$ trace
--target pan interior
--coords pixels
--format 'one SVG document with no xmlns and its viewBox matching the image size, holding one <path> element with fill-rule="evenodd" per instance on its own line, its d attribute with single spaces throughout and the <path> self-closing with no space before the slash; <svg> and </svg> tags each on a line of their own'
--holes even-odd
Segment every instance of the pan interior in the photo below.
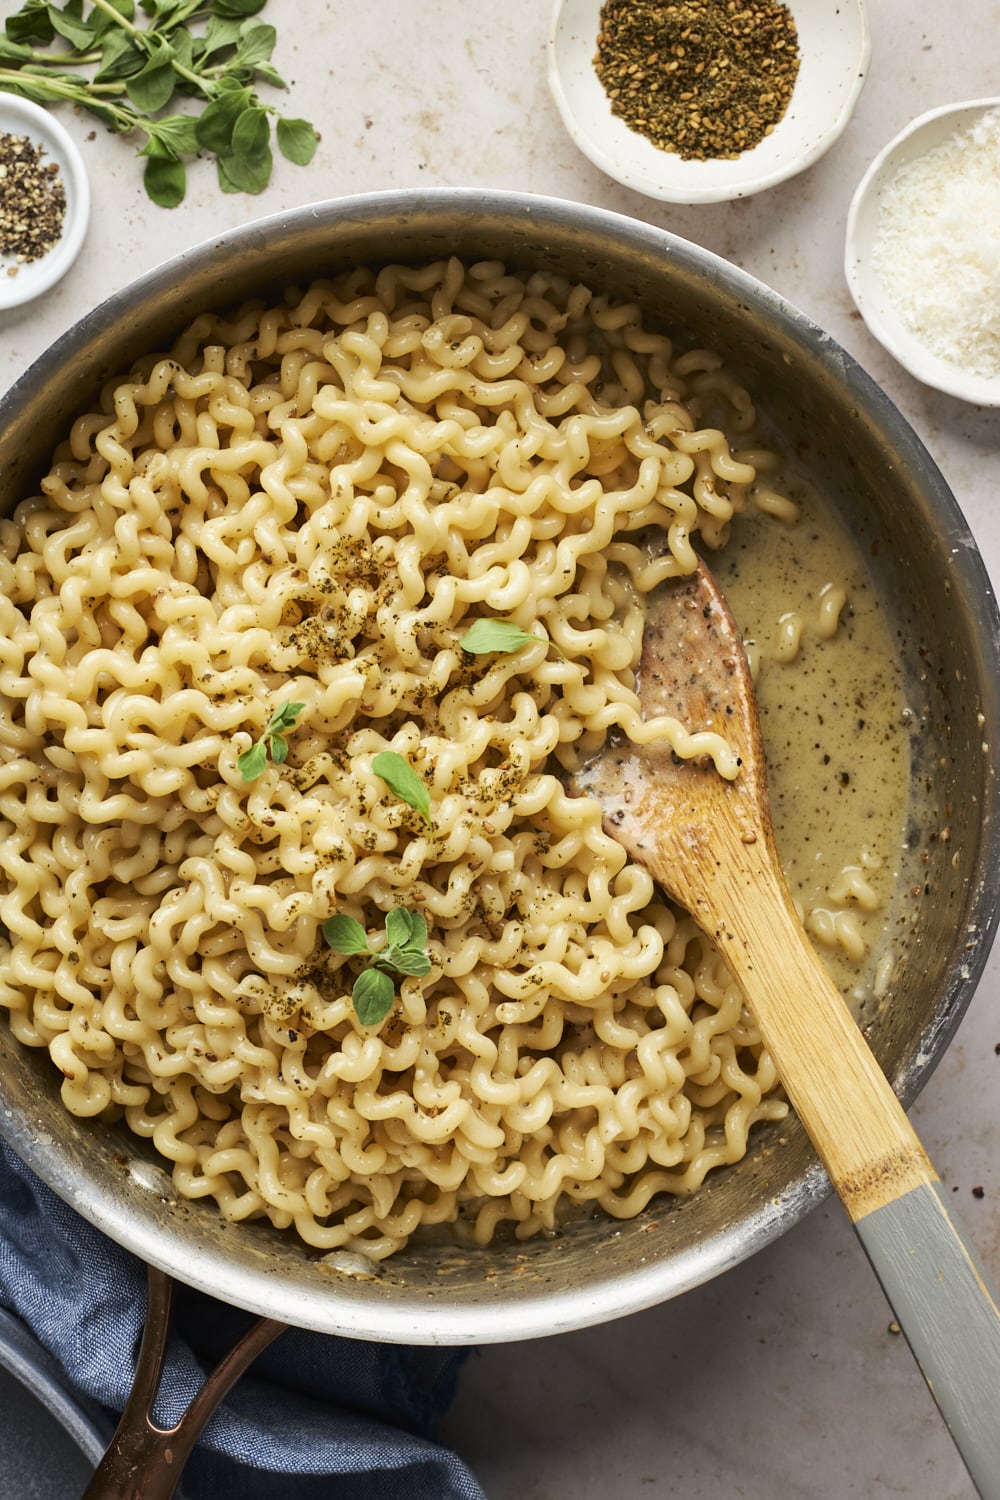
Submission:
<svg viewBox="0 0 1000 1500">
<path fill-rule="evenodd" d="M 600 211 L 519 196 L 445 191 L 348 200 L 264 221 L 185 255 L 99 307 L 34 367 L 0 404 L 1 510 L 8 513 L 40 470 L 71 419 L 104 379 L 149 349 L 160 348 L 197 313 L 367 262 L 500 258 L 513 270 L 542 266 L 642 304 L 649 322 L 719 351 L 753 392 L 770 423 L 865 546 L 873 578 L 890 605 L 920 733 L 914 740 L 915 835 L 908 850 L 894 917 L 906 946 L 891 1003 L 866 1020 L 870 1041 L 905 1102 L 910 1102 L 937 1061 L 974 992 L 997 920 L 997 796 L 990 752 L 1000 719 L 996 694 L 1000 676 L 996 610 L 978 554 L 955 502 L 922 446 L 880 391 L 831 340 L 778 298 L 724 262 L 658 231 Z M 654 1204 L 631 1222 L 585 1219 L 553 1238 L 474 1251 L 440 1240 L 406 1249 L 374 1269 L 350 1255 L 322 1258 L 264 1226 L 229 1226 L 207 1205 L 173 1201 L 167 1177 L 139 1142 L 107 1126 L 66 1116 L 47 1057 L 22 1050 L 0 1026 L 4 1095 L 0 1130 L 32 1167 L 74 1207 L 135 1253 L 207 1292 L 261 1313 L 322 1331 L 383 1340 L 456 1343 L 519 1339 L 573 1328 L 637 1310 L 687 1290 L 750 1255 L 795 1222 L 827 1192 L 826 1179 L 796 1121 L 755 1131 L 746 1159 L 718 1173 L 690 1200 Z"/>
</svg>

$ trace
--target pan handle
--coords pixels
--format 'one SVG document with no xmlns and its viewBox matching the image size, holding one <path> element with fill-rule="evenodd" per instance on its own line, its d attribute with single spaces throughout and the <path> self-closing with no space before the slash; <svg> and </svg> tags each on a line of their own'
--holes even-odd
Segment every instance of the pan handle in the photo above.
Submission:
<svg viewBox="0 0 1000 1500">
<path fill-rule="evenodd" d="M 175 1427 L 168 1429 L 159 1428 L 152 1420 L 152 1410 L 163 1372 L 169 1334 L 173 1284 L 167 1275 L 151 1266 L 148 1270 L 148 1311 L 133 1385 L 118 1428 L 80 1500 L 171 1500 L 183 1469 L 202 1431 L 219 1402 L 262 1350 L 282 1332 L 286 1325 L 270 1319 L 259 1319 L 226 1355 L 204 1383 Z"/>
</svg>

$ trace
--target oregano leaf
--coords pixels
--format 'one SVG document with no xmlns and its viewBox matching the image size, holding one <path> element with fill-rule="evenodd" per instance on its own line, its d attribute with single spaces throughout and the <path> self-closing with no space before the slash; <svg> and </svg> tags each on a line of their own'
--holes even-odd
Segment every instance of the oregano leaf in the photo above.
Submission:
<svg viewBox="0 0 1000 1500">
<path fill-rule="evenodd" d="M 268 147 L 270 132 L 270 125 L 266 112 L 261 108 L 248 104 L 239 114 L 234 124 L 231 140 L 231 149 L 233 154 L 252 159 Z"/>
<path fill-rule="evenodd" d="M 392 751 L 377 753 L 372 762 L 372 771 L 383 780 L 397 797 L 416 810 L 430 824 L 430 800 L 427 786 L 402 755 Z"/>
<path fill-rule="evenodd" d="M 194 62 L 194 39 L 185 29 L 174 33 L 171 39 L 175 72 L 179 69 L 197 72 Z M 177 85 L 190 93 L 205 93 L 204 87 L 196 87 L 190 79 L 182 77 L 178 72 Z"/>
<path fill-rule="evenodd" d="M 236 121 L 249 95 L 243 88 L 235 91 L 221 87 L 221 83 L 215 98 L 210 102 L 197 120 L 196 131 L 200 147 L 218 155 L 229 152 Z"/>
<path fill-rule="evenodd" d="M 273 162 L 269 143 L 270 123 L 264 110 L 250 106 L 241 111 L 234 125 L 229 151 L 219 159 L 220 172 L 224 165 L 228 184 L 240 191 L 257 193 L 263 190 L 270 178 Z"/>
<path fill-rule="evenodd" d="M 264 6 L 267 0 L 213 0 L 213 12 L 222 17 L 243 18 L 257 14 Z"/>
<path fill-rule="evenodd" d="M 273 159 L 269 150 L 265 157 L 253 158 L 230 155 L 219 160 L 220 180 L 225 177 L 224 190 L 256 194 L 262 192 L 270 179 L 273 166 Z"/>
<path fill-rule="evenodd" d="M 361 973 L 355 981 L 352 991 L 352 1000 L 358 1020 L 365 1026 L 377 1025 L 384 1019 L 392 1007 L 395 997 L 395 988 L 391 978 L 379 968 L 368 968 Z"/>
<path fill-rule="evenodd" d="M 216 162 L 218 184 L 223 192 L 235 194 L 244 191 L 242 185 L 231 176 L 228 169 L 228 165 L 232 160 L 231 156 L 219 155 Z"/>
<path fill-rule="evenodd" d="M 386 960 L 396 972 L 402 975 L 420 977 L 430 972 L 432 965 L 431 959 L 426 952 L 408 948 L 393 950 L 391 958 Z"/>
<path fill-rule="evenodd" d="M 390 947 L 406 947 L 411 939 L 413 928 L 413 915 L 401 907 L 395 907 L 387 914 L 385 925 L 387 941 Z"/>
<path fill-rule="evenodd" d="M 50 5 L 50 14 L 53 30 L 79 51 L 85 51 L 94 43 L 94 29 L 87 21 L 83 21 L 65 10 L 60 10 Z"/>
<path fill-rule="evenodd" d="M 277 35 L 274 27 L 266 23 L 255 21 L 244 23 L 240 30 L 234 61 L 237 66 L 253 69 L 259 64 L 269 59 L 275 47 Z"/>
<path fill-rule="evenodd" d="M 512 621 L 482 618 L 476 621 L 460 639 L 462 649 L 472 654 L 513 653 L 528 645 L 537 644 L 541 638 L 524 630 Z"/>
<path fill-rule="evenodd" d="M 331 917 L 324 922 L 321 929 L 324 939 L 333 950 L 343 955 L 351 955 L 369 952 L 368 941 L 364 927 L 355 919 L 345 914 L 338 914 Z"/>
<path fill-rule="evenodd" d="M 426 950 L 428 938 L 428 927 L 426 919 L 420 911 L 409 912 L 410 924 L 410 937 L 408 942 L 405 946 L 411 951 Z"/>
<path fill-rule="evenodd" d="M 133 105 L 139 110 L 152 116 L 165 108 L 174 94 L 176 79 L 172 61 L 157 54 L 139 72 L 127 78 L 126 92 Z"/>
<path fill-rule="evenodd" d="M 167 153 L 172 152 L 176 155 L 197 153 L 198 147 L 194 117 L 184 114 L 165 116 L 157 122 L 154 139 L 161 143 Z"/>
<path fill-rule="evenodd" d="M 318 136 L 313 126 L 303 119 L 293 119 L 279 118 L 276 124 L 276 137 L 279 149 L 286 159 L 297 165 L 307 165 L 312 159 L 318 145 Z"/>
<path fill-rule="evenodd" d="M 198 55 L 203 62 L 215 54 L 228 48 L 235 48 L 239 38 L 240 28 L 243 23 L 237 20 L 214 15 L 209 18 L 204 34 L 198 44 Z"/>
<path fill-rule="evenodd" d="M 28 0 L 20 12 L 6 18 L 4 24 L 6 35 L 13 41 L 46 45 L 53 41 L 55 32 L 47 0 Z"/>
<path fill-rule="evenodd" d="M 140 8 L 160 23 L 169 22 L 182 8 L 182 0 L 140 0 Z"/>
<path fill-rule="evenodd" d="M 102 45 L 100 66 L 94 78 L 94 83 L 105 83 L 129 78 L 143 69 L 146 65 L 148 60 L 144 51 L 136 46 L 130 36 L 125 31 L 117 30 L 108 34 Z"/>
<path fill-rule="evenodd" d="M 386 947 L 372 955 L 365 929 L 356 919 L 341 913 L 333 915 L 322 924 L 322 936 L 332 950 L 346 956 L 365 955 L 370 961 L 354 981 L 352 993 L 356 1014 L 364 1025 L 378 1024 L 391 1008 L 395 994 L 393 975 L 421 977 L 431 972 L 432 962 L 426 948 L 427 923 L 422 914 L 397 907 L 388 912 L 385 921 Z"/>
<path fill-rule="evenodd" d="M 173 155 L 149 155 L 143 176 L 144 185 L 150 199 L 161 207 L 174 208 L 183 200 L 186 190 L 186 170 L 184 164 Z M 254 779 L 244 772 L 244 779 Z M 253 774 L 260 775 L 259 770 Z"/>
<path fill-rule="evenodd" d="M 261 81 L 280 89 L 287 89 L 287 83 L 270 62 L 263 61 L 255 65 L 253 72 L 253 76 L 256 81 Z"/>
<path fill-rule="evenodd" d="M 272 715 L 266 727 L 266 734 L 282 733 L 295 726 L 299 716 L 306 705 L 303 701 L 286 701 Z"/>
<path fill-rule="evenodd" d="M 252 747 L 237 758 L 237 765 L 245 781 L 252 781 L 261 775 L 266 768 L 267 758 L 267 746 L 263 739 L 255 743 Z"/>
</svg>

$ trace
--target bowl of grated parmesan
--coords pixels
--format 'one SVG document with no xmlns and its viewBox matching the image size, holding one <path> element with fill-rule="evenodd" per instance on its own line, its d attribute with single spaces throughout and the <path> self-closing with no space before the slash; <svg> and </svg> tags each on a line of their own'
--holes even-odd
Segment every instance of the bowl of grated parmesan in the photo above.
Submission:
<svg viewBox="0 0 1000 1500">
<path fill-rule="evenodd" d="M 845 273 L 851 294 L 871 333 L 905 369 L 926 385 L 975 404 L 1000 407 L 1000 98 L 988 98 L 935 108 L 914 120 L 876 156 L 855 191 L 847 219 Z"/>
</svg>

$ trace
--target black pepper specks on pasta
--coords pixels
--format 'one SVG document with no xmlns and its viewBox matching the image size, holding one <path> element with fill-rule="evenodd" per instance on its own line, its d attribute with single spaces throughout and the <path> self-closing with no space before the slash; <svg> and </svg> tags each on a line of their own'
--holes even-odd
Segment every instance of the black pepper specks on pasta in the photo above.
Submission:
<svg viewBox="0 0 1000 1500">
<path fill-rule="evenodd" d="M 789 105 L 799 68 L 798 35 L 790 10 L 778 0 L 606 0 L 602 6 L 594 66 L 616 116 L 659 148 L 688 160 L 733 159 L 760 143 L 777 125 Z"/>
<path fill-rule="evenodd" d="M 15 275 L 19 266 L 39 259 L 51 250 L 61 237 L 67 204 L 65 190 L 57 163 L 46 159 L 44 149 L 35 145 L 28 137 L 0 132 L 0 255 L 14 263 L 7 267 L 7 275 Z"/>
</svg>

